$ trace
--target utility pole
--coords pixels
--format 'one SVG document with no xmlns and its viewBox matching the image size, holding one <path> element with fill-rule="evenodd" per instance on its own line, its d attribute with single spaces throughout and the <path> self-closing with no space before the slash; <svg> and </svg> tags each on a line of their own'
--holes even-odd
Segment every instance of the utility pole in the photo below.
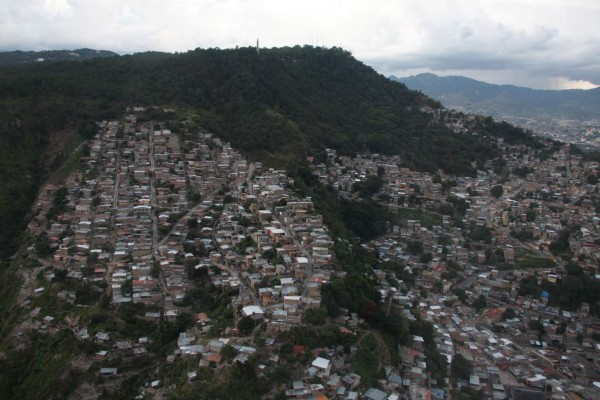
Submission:
<svg viewBox="0 0 600 400">
<path fill-rule="evenodd" d="M 389 317 L 391 307 L 393 299 L 393 297 L 389 292 L 387 296 L 388 297 L 388 301 L 386 313 L 386 318 Z"/>
</svg>

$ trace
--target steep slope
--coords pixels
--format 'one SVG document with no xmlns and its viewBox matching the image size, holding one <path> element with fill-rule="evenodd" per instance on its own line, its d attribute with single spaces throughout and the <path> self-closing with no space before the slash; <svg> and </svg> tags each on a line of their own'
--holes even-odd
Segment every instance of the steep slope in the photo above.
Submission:
<svg viewBox="0 0 600 400">
<path fill-rule="evenodd" d="M 600 88 L 589 90 L 537 90 L 509 85 L 495 85 L 459 76 L 441 77 L 428 73 L 404 78 L 390 77 L 392 80 L 404 83 L 412 90 L 419 90 L 450 108 L 466 109 L 472 112 L 486 115 L 499 116 L 509 115 L 517 117 L 542 119 L 559 118 L 581 120 L 600 119 Z"/>
<path fill-rule="evenodd" d="M 353 58 L 350 53 L 337 48 L 329 49 L 297 46 L 293 48 L 263 49 L 259 54 L 252 48 L 231 50 L 199 49 L 181 54 L 145 53 L 128 56 L 0 68 L 0 106 L 5 109 L 0 126 L 4 127 L 2 153 L 12 152 L 11 157 L 0 157 L 0 171 L 7 176 L 15 176 L 11 171 L 27 168 L 29 164 L 10 164 L 9 159 L 31 159 L 34 166 L 38 166 L 47 131 L 67 129 L 75 133 L 82 122 L 119 116 L 130 105 L 167 105 L 187 109 L 198 125 L 208 128 L 231 142 L 251 159 L 260 159 L 273 165 L 288 166 L 300 164 L 306 155 L 322 147 L 336 148 L 344 155 L 365 149 L 382 154 L 399 154 L 405 164 L 414 168 L 431 171 L 441 168 L 451 173 L 466 175 L 474 173 L 473 161 L 481 163 L 494 154 L 493 144 L 476 137 L 452 133 L 431 110 L 440 109 L 439 103 L 398 83 L 392 82 Z M 8 198 L 0 209 L 0 218 L 14 219 L 17 227 L 33 197 L 29 195 L 16 206 L 10 199 L 23 191 L 17 179 L 14 184 L 1 185 L 0 198 Z M 531 136 L 509 126 L 495 124 L 490 120 L 481 120 L 478 132 L 506 137 L 515 142 L 533 144 Z M 0 232 L 2 243 L 1 253 L 6 257 L 13 251 L 18 229 Z M 32 147 L 11 147 L 7 134 L 38 138 L 40 143 Z M 38 182 L 50 171 L 37 169 Z M 16 118 L 21 124 L 16 132 L 10 125 Z M 27 193 L 35 193 L 37 185 L 33 182 Z"/>
<path fill-rule="evenodd" d="M 401 155 L 403 164 L 430 172 L 439 168 L 458 174 L 473 174 L 476 165 L 499 155 L 491 136 L 504 137 L 508 143 L 535 145 L 539 142 L 519 129 L 484 118 L 468 118 L 443 110 L 437 102 L 379 75 L 340 49 L 295 48 L 264 50 L 198 50 L 183 54 L 150 53 L 80 62 L 57 63 L 0 70 L 0 122 L 2 143 L 0 165 L 4 179 L 0 194 L 8 194 L 0 212 L 0 218 L 16 222 L 14 228 L 0 230 L 4 256 L 20 244 L 15 239 L 23 225 L 23 217 L 41 182 L 57 168 L 55 163 L 47 162 L 48 149 L 56 148 L 55 132 L 66 132 L 60 137 L 75 143 L 94 133 L 92 120 L 121 117 L 127 105 L 162 105 L 182 112 L 172 113 L 149 108 L 140 116 L 174 129 L 181 126 L 180 114 L 193 133 L 205 126 L 233 143 L 251 158 L 292 168 L 318 204 L 333 231 L 345 215 L 355 230 L 373 222 L 371 207 L 381 215 L 384 208 L 366 204 L 340 205 L 333 196 L 303 164 L 306 154 L 319 155 L 326 145 L 347 154 L 366 148 L 373 152 Z M 31 311 L 66 321 L 70 327 L 50 335 L 29 333 L 29 315 L 15 299 L 18 295 L 29 296 L 53 270 L 45 270 L 23 254 L 31 252 L 21 245 L 18 259 L 0 266 L 0 348 L 6 353 L 0 353 L 0 392 L 15 398 L 67 398 L 82 381 L 93 382 L 104 398 L 133 398 L 149 374 L 138 374 L 142 368 L 153 376 L 168 376 L 165 386 L 176 380 L 187 386 L 186 359 L 166 371 L 159 367 L 180 333 L 197 323 L 184 312 L 174 323 L 163 320 L 154 325 L 145 319 L 145 312 L 157 309 L 129 304 L 111 307 L 108 284 L 81 284 L 57 271 L 56 279 L 41 296 L 32 296 Z M 355 242 L 341 239 L 334 250 L 349 277 L 327 292 L 331 306 L 358 307 L 364 303 L 371 318 L 379 317 L 380 294 L 363 271 L 374 261 L 374 255 Z M 229 369 L 206 368 L 209 385 L 195 384 L 196 392 L 169 393 L 174 398 L 232 398 L 241 393 L 240 398 L 263 398 L 251 393 L 265 393 L 264 379 L 256 379 L 253 369 L 236 364 Z M 118 352 L 90 367 L 89 360 L 105 348 L 92 340 L 78 341 L 70 329 L 80 323 L 92 328 L 90 334 L 109 331 L 114 339 L 152 337 L 150 353 L 120 363 Z M 48 218 L 66 199 L 67 188 L 57 190 L 46 212 L 40 212 L 39 230 L 28 232 L 32 253 L 45 250 L 44 235 L 35 236 L 47 226 Z M 117 366 L 123 375 L 118 391 L 121 397 L 111 396 L 111 379 L 98 378 L 99 368 Z M 428 325 L 409 327 L 401 315 L 392 314 L 394 335 L 426 332 Z M 213 304 L 215 313 L 227 314 L 228 296 L 219 296 L 219 302 L 208 300 L 215 292 L 196 292 L 204 307 Z M 24 346 L 13 346 L 6 336 L 21 321 Z M 474 124 L 468 134 L 452 132 L 445 124 L 458 127 L 467 122 Z M 81 397 L 98 397 L 95 388 L 83 386 Z M 432 332 L 426 342 L 436 353 Z M 110 160 L 110 168 L 130 165 Z M 19 277 L 23 280 L 25 290 L 19 293 Z M 284 374 L 278 383 L 287 383 L 289 377 Z M 71 294 L 82 301 L 70 303 Z M 294 336 L 315 338 L 313 333 Z M 209 159 L 216 160 L 221 149 Z M 97 179 L 86 174 L 83 179 Z M 82 260 L 75 260 L 77 270 Z"/>
</svg>

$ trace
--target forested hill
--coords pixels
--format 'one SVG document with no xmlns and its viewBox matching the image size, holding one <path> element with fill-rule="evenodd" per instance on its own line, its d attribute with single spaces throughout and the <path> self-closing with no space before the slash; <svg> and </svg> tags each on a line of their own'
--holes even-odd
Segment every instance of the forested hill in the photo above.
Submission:
<svg viewBox="0 0 600 400">
<path fill-rule="evenodd" d="M 41 181 L 53 166 L 40 161 L 47 159 L 48 134 L 65 129 L 75 132 L 84 122 L 121 116 L 127 105 L 166 105 L 185 109 L 198 125 L 206 128 L 229 140 L 251 158 L 282 166 L 302 160 L 304 155 L 324 146 L 349 154 L 366 149 L 376 153 L 399 154 L 407 166 L 431 171 L 441 168 L 454 174 L 474 174 L 472 161 L 482 162 L 495 154 L 493 145 L 471 136 L 451 133 L 434 114 L 419 111 L 424 107 L 434 109 L 442 106 L 424 95 L 407 89 L 403 84 L 391 81 L 355 59 L 347 52 L 338 48 L 328 49 L 296 46 L 292 48 L 262 49 L 258 54 L 254 48 L 196 50 L 181 54 L 147 53 L 74 62 L 41 63 L 0 68 L 0 173 L 3 184 L 0 190 L 0 218 L 4 221 L 0 233 L 1 252 L 5 257 L 13 247 L 8 245 L 22 227 L 23 216 Z M 482 119 L 478 132 L 502 136 L 513 142 L 534 143 L 530 136 L 517 129 Z"/>
<path fill-rule="evenodd" d="M 118 54 L 107 50 L 98 50 L 83 48 L 85 49 L 67 50 L 26 51 L 14 51 L 0 52 L 0 66 L 15 65 L 20 65 L 30 63 L 43 63 L 65 61 L 74 61 L 100 57 L 111 57 L 118 56 Z"/>
</svg>

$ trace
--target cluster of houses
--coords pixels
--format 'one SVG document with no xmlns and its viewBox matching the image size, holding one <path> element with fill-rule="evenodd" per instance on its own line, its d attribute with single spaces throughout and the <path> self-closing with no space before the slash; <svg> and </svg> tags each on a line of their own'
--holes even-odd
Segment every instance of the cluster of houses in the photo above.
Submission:
<svg viewBox="0 0 600 400">
<path fill-rule="evenodd" d="M 65 207 L 51 222 L 48 232 L 51 266 L 68 272 L 68 277 L 82 282 L 104 282 L 113 304 L 140 303 L 160 309 L 146 312 L 145 319 L 150 322 L 175 321 L 180 312 L 180 305 L 191 284 L 185 266 L 191 258 L 196 263 L 193 268 L 220 268 L 220 274 L 209 273 L 214 285 L 241 288 L 236 304 L 240 305 L 240 316 L 249 316 L 268 325 L 268 330 L 277 332 L 301 323 L 304 310 L 320 306 L 320 287 L 330 279 L 332 272 L 333 243 L 310 198 L 299 198 L 291 190 L 294 181 L 279 170 L 263 170 L 261 163 L 250 164 L 226 142 L 206 133 L 190 136 L 174 134 L 162 124 L 139 122 L 133 114 L 123 120 L 98 123 L 98 132 L 86 147 L 89 154 L 83 154 L 84 167 L 66 179 Z M 113 343 L 110 332 L 99 331 L 91 337 L 85 327 L 75 326 L 77 338 L 115 347 L 119 352 L 133 350 L 136 356 L 146 351 L 147 338 L 137 338 Z M 213 342 L 206 346 L 198 345 L 198 331 L 182 332 L 175 355 L 205 354 L 207 361 L 219 361 L 219 350 Z M 55 185 L 47 185 L 39 197 L 38 208 L 49 209 L 62 189 Z M 205 333 L 210 327 L 210 318 L 201 312 L 197 317 Z M 110 357 L 110 351 L 102 350 L 95 357 L 104 360 Z M 225 202 L 214 200 L 216 194 L 227 193 Z M 39 225 L 45 225 L 45 213 L 39 213 Z M 42 295 L 44 287 L 36 288 L 34 295 Z M 115 369 L 108 368 L 105 375 L 114 375 Z"/>
<path fill-rule="evenodd" d="M 311 198 L 300 197 L 291 190 L 295 182 L 281 170 L 263 168 L 262 163 L 250 163 L 228 143 L 208 133 L 174 133 L 162 123 L 139 122 L 134 114 L 121 121 L 101 122 L 82 159 L 85 167 L 66 178 L 66 190 L 48 184 L 39 195 L 38 206 L 42 211 L 55 207 L 59 194 L 65 206 L 48 222 L 46 213 L 38 213 L 39 226 L 46 226 L 50 255 L 44 263 L 67 272 L 67 278 L 83 282 L 105 282 L 106 292 L 115 307 L 127 302 L 152 307 L 144 316 L 147 322 L 174 321 L 190 307 L 182 305 L 194 283 L 190 272 L 205 268 L 214 287 L 238 290 L 231 306 L 235 314 L 232 326 L 210 338 L 212 319 L 205 313 L 195 313 L 196 327 L 179 333 L 175 350 L 166 359 L 167 364 L 186 357 L 198 357 L 200 366 L 219 367 L 224 361 L 223 348 L 233 349 L 233 362 L 245 363 L 257 350 L 236 328 L 240 319 L 247 316 L 263 327 L 264 349 L 274 350 L 258 367 L 263 375 L 279 363 L 277 335 L 303 323 L 305 311 L 321 307 L 321 286 L 343 273 L 334 269 L 334 243 Z M 587 272 L 596 273 L 600 235 L 593 197 L 598 164 L 569 153 L 566 147 L 545 159 L 520 147 L 507 146 L 498 140 L 507 155 L 502 164 L 507 173 L 495 172 L 491 161 L 473 178 L 415 172 L 401 166 L 400 158 L 377 155 L 338 156 L 334 150 L 327 150 L 327 163 L 313 163 L 314 174 L 344 197 L 356 197 L 354 186 L 377 174 L 384 184 L 374 198 L 392 208 L 416 211 L 412 219 L 400 218 L 384 237 L 367 244 L 382 260 L 402 264 L 404 280 L 388 271 L 374 270 L 383 299 L 393 298 L 411 321 L 415 304 L 424 319 L 434 324 L 436 347 L 449 364 L 458 353 L 474 365 L 470 377 L 459 381 L 457 386 L 482 392 L 487 399 L 531 398 L 547 391 L 553 399 L 567 399 L 570 392 L 592 399 L 600 393 L 597 389 L 600 345 L 594 336 L 600 333 L 600 323 L 589 315 L 589 304 L 576 312 L 549 307 L 547 296 L 519 296 L 519 283 L 526 276 L 549 282 L 561 281 L 562 266 L 507 271 L 495 269 L 495 262 L 515 266 L 524 253 L 549 257 L 549 247 L 567 225 L 579 228 L 569 239 L 569 248 Z M 285 392 L 287 398 L 394 399 L 447 398 L 448 387 L 430 382 L 422 337 L 414 336 L 411 345 L 398 348 L 402 365 L 387 365 L 377 387 L 365 388 L 339 348 L 323 349 L 311 359 L 301 379 L 295 379 Z M 110 330 L 89 334 L 87 329 L 70 322 L 78 339 L 94 341 L 106 348 L 95 354 L 96 360 L 110 360 L 113 353 L 134 357 L 147 353 L 152 342 L 148 337 L 112 338 Z M 344 315 L 337 321 L 343 333 L 353 334 L 360 322 L 358 315 Z M 474 311 L 473 301 L 481 294 L 489 303 L 483 312 Z M 119 376 L 118 366 L 101 369 L 103 377 Z M 455 210 L 456 202 L 466 206 L 459 217 L 442 211 Z M 457 287 L 466 291 L 467 301 L 460 301 L 452 290 Z M 44 326 L 56 327 L 61 321 L 49 316 Z M 503 195 L 491 196 L 493 186 L 502 185 Z M 508 306 L 516 310 L 516 316 L 501 317 Z M 477 237 L 472 232 L 487 229 L 488 238 Z M 37 297 L 45 292 L 42 286 L 31 294 Z M 541 329 L 533 329 L 531 321 L 540 321 Z M 157 390 L 161 382 L 152 380 L 150 387 Z M 189 382 L 197 379 L 192 369 L 188 374 Z"/>
<path fill-rule="evenodd" d="M 478 373 L 462 386 L 482 390 L 492 398 L 512 398 L 517 395 L 502 389 L 499 383 L 509 382 L 545 390 L 553 386 L 552 398 L 567 398 L 567 392 L 584 393 L 586 398 L 598 397 L 598 345 L 599 321 L 590 315 L 588 304 L 583 303 L 577 312 L 548 306 L 548 292 L 525 296 L 519 296 L 520 281 L 526 277 L 539 283 L 560 283 L 565 274 L 562 260 L 554 257 L 549 250 L 566 228 L 573 227 L 567 243 L 573 259 L 594 279 L 600 278 L 598 267 L 600 232 L 596 210 L 598 163 L 584 160 L 580 155 L 570 153 L 567 145 L 546 156 L 518 146 L 507 146 L 500 138 L 496 143 L 503 148 L 502 171 L 495 170 L 492 160 L 474 177 L 449 176 L 440 171 L 436 174 L 421 173 L 402 167 L 398 156 L 366 155 L 360 154 L 352 158 L 337 155 L 335 150 L 327 150 L 327 162 L 313 164 L 313 170 L 323 184 L 330 185 L 343 197 L 358 197 L 356 185 L 377 174 L 382 178 L 383 186 L 372 198 L 394 208 L 417 211 L 414 219 L 401 220 L 399 224 L 390 226 L 387 236 L 369 243 L 381 260 L 398 262 L 404 269 L 403 277 L 410 276 L 412 282 L 405 282 L 391 271 L 375 271 L 383 297 L 390 295 L 398 302 L 406 305 L 406 317 L 411 318 L 409 308 L 417 301 L 434 316 L 439 340 L 448 335 L 452 336 L 450 343 L 460 342 L 467 345 L 447 352 L 449 362 L 453 353 L 461 353 L 475 365 Z M 468 306 L 481 294 L 496 308 L 487 309 L 477 318 L 477 324 L 465 330 L 465 321 L 456 317 L 456 296 L 451 292 L 456 288 L 467 291 L 466 315 L 480 314 Z M 543 263 L 520 269 L 520 262 L 530 257 L 555 262 L 555 268 Z M 502 312 L 508 307 L 515 309 L 520 317 L 506 321 L 502 320 Z M 491 337 L 491 343 L 471 335 L 486 326 L 485 334 Z M 531 321 L 540 321 L 544 332 L 532 331 L 526 327 Z M 467 206 L 460 216 L 452 209 L 456 199 Z M 488 371 L 499 369 L 507 379 L 499 379 Z M 494 325 L 504 329 L 501 337 L 489 330 Z M 420 218 L 423 214 L 436 215 L 436 223 Z M 415 240 L 423 246 L 417 253 L 410 247 Z M 473 235 L 476 230 L 487 231 L 487 239 Z M 502 186 L 501 195 L 493 195 L 493 187 Z M 435 291 L 444 300 L 433 304 Z M 424 289 L 428 295 L 426 304 L 422 302 Z M 445 318 L 439 324 L 439 313 Z"/>
</svg>

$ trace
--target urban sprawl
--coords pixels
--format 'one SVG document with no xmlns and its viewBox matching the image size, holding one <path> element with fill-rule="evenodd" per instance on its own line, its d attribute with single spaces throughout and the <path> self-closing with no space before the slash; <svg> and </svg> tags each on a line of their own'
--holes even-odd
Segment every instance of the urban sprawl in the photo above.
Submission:
<svg viewBox="0 0 600 400">
<path fill-rule="evenodd" d="M 284 172 L 248 161 L 228 143 L 209 133 L 184 129 L 177 132 L 162 121 L 141 119 L 143 109 L 135 107 L 124 120 L 97 122 L 98 134 L 79 148 L 81 168 L 42 188 L 28 230 L 32 238 L 19 299 L 24 318 L 12 333 L 17 341 L 31 331 L 52 335 L 67 329 L 80 341 L 95 343 L 95 352 L 80 360 L 82 369 L 97 368 L 97 392 L 114 387 L 129 373 L 121 364 L 155 352 L 157 338 L 139 331 L 128 337 L 119 324 L 97 318 L 76 318 L 63 303 L 86 308 L 101 300 L 106 308 L 144 311 L 134 317 L 151 327 L 165 322 L 176 328 L 183 315 L 194 323 L 173 334 L 176 342 L 163 361 L 167 366 L 183 359 L 197 360 L 186 372 L 189 383 L 197 379 L 197 369 L 252 362 L 258 376 L 267 376 L 284 362 L 284 353 L 305 361 L 282 386 L 287 399 L 445 399 L 453 390 L 474 390 L 487 399 L 600 399 L 600 323 L 595 316 L 598 305 L 584 302 L 572 306 L 554 289 L 574 276 L 591 281 L 597 280 L 600 237 L 596 207 L 598 164 L 571 153 L 568 145 L 546 144 L 546 156 L 522 146 L 511 146 L 495 138 L 505 157 L 481 165 L 474 178 L 418 172 L 405 167 L 400 158 L 367 153 L 348 157 L 329 149 L 307 160 L 314 175 L 342 199 L 369 199 L 387 207 L 390 217 L 379 238 L 362 242 L 362 248 L 377 255 L 381 263 L 369 273 L 386 307 L 394 307 L 408 321 L 421 319 L 434 325 L 434 346 L 446 361 L 447 379 L 438 382 L 431 376 L 423 337 L 411 334 L 409 341 L 389 351 L 398 357 L 382 357 L 381 372 L 374 381 L 355 367 L 364 336 L 381 340 L 367 328 L 362 314 L 342 308 L 336 317 L 321 315 L 324 288 L 347 274 L 334 255 L 336 242 L 310 197 L 301 197 L 293 190 L 295 181 Z M 286 335 L 313 319 L 324 321 L 351 339 L 350 346 L 290 344 Z M 159 374 L 147 374 L 153 378 L 140 387 L 138 398 L 167 396 L 173 384 Z M 467 373 L 453 374 L 457 356 L 469 366 Z M 454 120 L 451 128 L 461 133 L 462 121 Z M 69 290 L 59 282 L 72 282 Z"/>
</svg>

